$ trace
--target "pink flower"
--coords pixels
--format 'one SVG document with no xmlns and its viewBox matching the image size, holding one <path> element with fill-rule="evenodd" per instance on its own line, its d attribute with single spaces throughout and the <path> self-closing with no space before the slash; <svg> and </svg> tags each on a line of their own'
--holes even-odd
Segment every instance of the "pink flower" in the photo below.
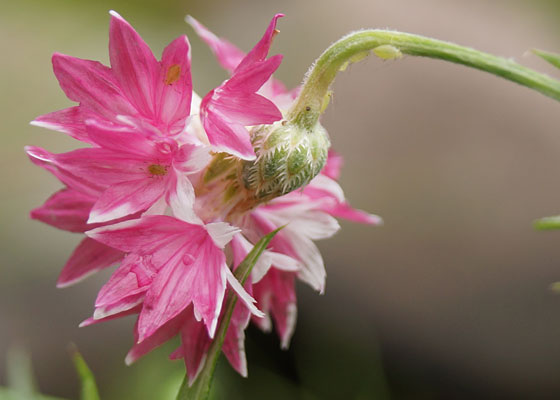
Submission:
<svg viewBox="0 0 560 400">
<path fill-rule="evenodd" d="M 122 17 L 111 11 L 109 50 L 111 66 L 57 54 L 53 56 L 53 69 L 66 95 L 80 105 L 38 117 L 33 124 L 62 131 L 90 146 L 58 155 L 30 145 L 25 149 L 32 162 L 53 174 L 65 186 L 30 215 L 57 228 L 87 235 L 72 254 L 59 277 L 58 286 L 70 285 L 97 271 L 121 262 L 97 296 L 94 314 L 82 326 L 136 314 L 135 343 L 125 359 L 129 364 L 176 335 L 181 337 L 181 345 L 170 358 L 183 358 L 191 383 L 205 364 L 206 354 L 224 314 L 225 294 L 231 289 L 240 300 L 235 307 L 222 349 L 233 368 L 245 377 L 247 373 L 243 331 L 251 321 L 266 331 L 274 324 L 283 348 L 287 348 L 295 327 L 297 308 L 294 282 L 301 280 L 323 293 L 326 274 L 323 259 L 313 241 L 330 237 L 340 228 L 334 216 L 370 224 L 380 223 L 380 218 L 351 208 L 337 182 L 342 159 L 332 152 L 322 174 L 314 178 L 306 187 L 263 204 L 251 203 L 238 174 L 242 161 L 256 158 L 249 132 L 252 126 L 277 122 L 297 95 L 271 76 L 282 60 L 280 55 L 267 58 L 281 13 L 273 18 L 260 42 L 246 55 L 224 39 L 219 39 L 194 19 L 189 20 L 232 76 L 201 99 L 192 92 L 189 42 L 183 35 L 167 46 L 158 62 L 142 39 Z M 284 225 L 252 269 L 251 277 L 242 287 L 232 273 L 261 237 Z M 205 181 L 209 170 L 227 176 L 213 186 Z M 248 202 L 237 210 L 227 198 Z"/>
</svg>

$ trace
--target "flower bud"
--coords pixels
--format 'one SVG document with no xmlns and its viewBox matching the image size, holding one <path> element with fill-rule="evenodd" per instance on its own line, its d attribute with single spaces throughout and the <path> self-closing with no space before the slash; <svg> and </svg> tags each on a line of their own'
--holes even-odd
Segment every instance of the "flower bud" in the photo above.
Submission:
<svg viewBox="0 0 560 400">
<path fill-rule="evenodd" d="M 254 128 L 252 135 L 252 142 L 257 157 L 256 161 L 244 161 L 241 173 L 243 183 L 246 189 L 253 193 L 256 201 L 260 203 L 284 195 L 305 185 L 318 174 L 325 164 L 330 143 L 326 130 L 318 122 L 310 129 L 304 128 L 291 122 L 285 120 L 269 125 L 265 125 Z"/>
<path fill-rule="evenodd" d="M 201 185 L 197 187 L 197 196 L 207 196 L 205 217 L 212 218 L 215 210 L 225 211 L 230 217 L 253 208 L 260 204 L 289 193 L 305 185 L 319 173 L 325 164 L 330 144 L 326 130 L 317 122 L 311 129 L 302 127 L 292 122 L 282 120 L 269 125 L 255 126 L 251 132 L 251 139 L 256 156 L 256 160 L 248 161 L 223 153 L 216 154 L 204 173 Z M 217 202 L 213 208 L 208 205 Z"/>
</svg>

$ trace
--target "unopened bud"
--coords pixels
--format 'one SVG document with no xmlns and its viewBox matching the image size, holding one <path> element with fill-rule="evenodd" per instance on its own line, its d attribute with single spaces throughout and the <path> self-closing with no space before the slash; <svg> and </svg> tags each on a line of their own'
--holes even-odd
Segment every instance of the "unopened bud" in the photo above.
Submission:
<svg viewBox="0 0 560 400">
<path fill-rule="evenodd" d="M 257 157 L 256 161 L 251 162 L 245 161 L 242 170 L 242 177 L 244 185 L 247 189 L 255 194 L 255 198 L 260 202 L 284 195 L 305 185 L 319 173 L 325 164 L 330 144 L 326 130 L 318 123 L 311 129 L 303 128 L 293 123 L 283 120 L 270 125 L 265 125 L 255 128 L 252 134 L 252 141 Z"/>
</svg>

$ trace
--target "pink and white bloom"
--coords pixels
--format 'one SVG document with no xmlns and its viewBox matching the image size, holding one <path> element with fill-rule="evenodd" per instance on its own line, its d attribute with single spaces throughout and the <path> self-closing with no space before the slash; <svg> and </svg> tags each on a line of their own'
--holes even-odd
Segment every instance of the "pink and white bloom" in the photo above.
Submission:
<svg viewBox="0 0 560 400">
<path fill-rule="evenodd" d="M 295 287 L 298 279 L 320 292 L 324 291 L 326 274 L 322 256 L 313 241 L 330 237 L 340 228 L 335 216 L 367 224 L 380 224 L 380 218 L 351 208 L 337 182 L 342 159 L 332 152 L 323 171 L 304 188 L 264 203 L 249 203 L 235 213 L 227 202 L 227 181 L 220 181 L 213 189 L 206 184 L 205 175 L 212 167 L 222 172 L 213 162 L 222 160 L 228 169 L 232 163 L 255 159 L 250 130 L 254 126 L 279 121 L 299 90 L 290 91 L 272 77 L 283 56 L 268 56 L 280 14 L 275 15 L 262 38 L 247 55 L 228 42 L 219 38 L 192 18 L 188 21 L 209 45 L 231 77 L 201 99 L 192 91 L 190 45 L 185 35 L 167 45 L 159 62 L 135 30 L 119 15 L 111 11 L 109 50 L 111 66 L 58 54 L 53 55 L 53 69 L 65 94 L 79 105 L 38 117 L 33 124 L 61 131 L 89 146 L 58 155 L 32 145 L 25 148 L 32 162 L 53 174 L 65 186 L 30 214 L 34 218 L 63 230 L 87 235 L 73 253 L 60 275 L 58 286 L 68 286 L 97 271 L 120 263 L 97 296 L 94 313 L 82 326 L 136 314 L 135 343 L 125 359 L 129 364 L 176 335 L 181 338 L 181 346 L 169 357 L 184 360 L 191 383 L 205 364 L 206 354 L 223 316 L 226 292 L 231 289 L 240 300 L 235 307 L 222 350 L 235 370 L 245 377 L 248 373 L 244 345 L 245 328 L 251 322 L 268 331 L 274 324 L 283 348 L 287 348 L 295 327 L 297 309 Z M 261 237 L 284 225 L 252 269 L 251 277 L 242 287 L 232 273 Z M 232 199 L 245 196 L 236 180 Z"/>
</svg>

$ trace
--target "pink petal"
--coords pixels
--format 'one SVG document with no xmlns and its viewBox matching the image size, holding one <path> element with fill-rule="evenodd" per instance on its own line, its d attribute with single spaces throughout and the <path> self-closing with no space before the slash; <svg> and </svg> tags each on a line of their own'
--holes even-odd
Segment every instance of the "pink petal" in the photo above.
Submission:
<svg viewBox="0 0 560 400">
<path fill-rule="evenodd" d="M 214 335 L 225 292 L 226 271 L 225 254 L 210 240 L 207 236 L 201 244 L 188 253 L 176 252 L 165 266 L 158 274 L 146 295 L 144 307 L 139 320 L 139 336 L 140 340 L 150 335 L 163 324 L 180 313 L 192 302 L 195 313 L 201 316 L 211 337 Z"/>
<path fill-rule="evenodd" d="M 251 318 L 251 313 L 244 303 L 237 302 L 233 312 L 223 345 L 222 350 L 231 365 L 238 373 L 244 377 L 247 377 L 248 372 L 245 351 L 245 330 L 247 327 Z M 249 279 L 245 285 L 245 287 L 248 293 L 252 294 L 252 286 Z"/>
<path fill-rule="evenodd" d="M 136 111 L 124 96 L 110 68 L 106 67 L 95 61 L 85 60 L 57 53 L 55 53 L 52 59 L 54 72 L 59 81 L 61 87 L 69 99 L 78 102 L 83 106 L 99 114 L 105 118 L 112 120 L 119 114 L 130 115 L 135 115 Z"/>
<path fill-rule="evenodd" d="M 91 119 L 86 121 L 87 132 L 91 142 L 101 147 L 106 150 L 110 150 L 143 157 L 155 157 L 157 154 L 157 146 L 156 142 L 130 127 L 123 127 L 104 124 Z M 161 145 L 165 144 L 172 149 L 174 142 L 163 142 Z"/>
<path fill-rule="evenodd" d="M 181 329 L 181 345 L 180 350 L 173 355 L 174 359 L 184 357 L 187 373 L 189 380 L 189 385 L 192 385 L 204 365 L 206 358 L 206 354 L 211 343 L 208 333 L 203 323 L 197 321 L 192 312 L 186 317 Z"/>
<path fill-rule="evenodd" d="M 127 365 L 131 364 L 147 353 L 169 340 L 173 337 L 178 334 L 185 320 L 188 311 L 192 314 L 191 310 L 186 310 L 186 312 L 177 316 L 176 318 L 172 319 L 162 326 L 150 336 L 139 342 L 136 339 L 136 343 L 128 353 L 125 359 Z M 135 335 L 138 340 L 138 335 L 137 331 L 138 325 L 138 320 L 135 329 Z"/>
<path fill-rule="evenodd" d="M 102 243 L 109 244 L 113 247 L 128 253 L 134 253 L 140 255 L 158 255 L 158 251 L 162 253 L 161 261 L 152 259 L 152 263 L 158 268 L 162 267 L 164 262 L 169 259 L 168 254 L 171 254 L 182 246 L 190 238 L 185 234 L 189 224 L 172 217 L 163 215 L 148 215 L 139 219 L 126 221 L 111 225 L 99 228 L 86 232 L 88 236 Z M 198 235 L 205 233 L 202 227 L 199 227 L 200 231 L 194 230 L 190 235 Z"/>
<path fill-rule="evenodd" d="M 90 143 L 84 122 L 84 114 L 87 114 L 83 107 L 71 107 L 40 116 L 31 122 L 31 125 L 37 126 L 65 133 L 74 138 L 83 142 Z"/>
<path fill-rule="evenodd" d="M 113 71 L 123 91 L 129 99 L 144 116 L 154 117 L 154 104 L 155 86 L 159 73 L 159 65 L 149 48 L 134 29 L 116 12 L 111 11 L 109 50 L 111 65 Z"/>
<path fill-rule="evenodd" d="M 155 203 L 165 194 L 166 184 L 165 180 L 154 178 L 146 177 L 142 179 L 115 184 L 107 189 L 96 202 L 91 211 L 88 223 L 98 223 L 118 219 L 147 209 Z"/>
<path fill-rule="evenodd" d="M 174 127 L 178 132 L 184 128 L 184 122 L 190 113 L 192 93 L 190 46 L 186 36 L 181 36 L 175 40 L 164 49 L 161 64 L 161 69 L 156 96 L 158 105 L 157 114 L 157 118 L 163 122 L 166 126 L 172 126 L 178 122 L 182 122 L 182 126 Z"/>
<path fill-rule="evenodd" d="M 97 197 L 104 187 L 92 183 L 85 179 L 72 173 L 63 163 L 61 164 L 58 159 L 58 155 L 53 154 L 41 148 L 33 146 L 26 146 L 25 150 L 32 162 L 50 172 L 64 184 L 70 188 L 92 196 Z"/>
<path fill-rule="evenodd" d="M 83 321 L 79 325 L 79 327 L 85 327 L 90 326 L 95 324 L 112 320 L 139 313 L 141 309 L 140 305 L 122 312 L 117 314 L 113 314 L 104 318 L 99 319 L 95 319 L 91 317 Z"/>
<path fill-rule="evenodd" d="M 240 92 L 232 95 L 220 95 L 219 100 L 212 101 L 212 107 L 219 112 L 223 119 L 231 120 L 233 122 L 242 126 L 248 126 L 262 124 L 270 124 L 282 118 L 282 115 L 276 106 L 269 100 L 262 96 L 255 93 L 244 93 Z"/>
<path fill-rule="evenodd" d="M 207 133 L 209 141 L 213 145 L 216 152 L 226 152 L 246 160 L 252 160 L 256 158 L 250 139 L 250 134 L 242 125 L 230 120 L 216 112 L 208 108 L 202 115 L 201 113 L 204 128 Z M 208 98 L 204 98 L 201 106 L 201 110 L 207 103 L 203 102 Z"/>
<path fill-rule="evenodd" d="M 329 149 L 328 156 L 326 164 L 321 172 L 323 174 L 336 181 L 339 179 L 341 170 L 343 163 L 343 158 L 337 153 L 333 150 Z"/>
<path fill-rule="evenodd" d="M 148 159 L 143 155 L 121 152 L 100 148 L 83 148 L 65 153 L 50 155 L 52 160 L 59 170 L 66 171 L 76 177 L 94 186 L 107 188 L 112 185 L 133 180 L 146 179 L 153 177 L 148 168 L 151 163 L 156 163 L 155 159 Z"/>
<path fill-rule="evenodd" d="M 226 40 L 215 35 L 191 16 L 187 16 L 186 20 L 193 28 L 202 40 L 209 46 L 223 68 L 231 72 L 236 68 L 245 56 L 245 53 Z"/>
<path fill-rule="evenodd" d="M 94 316 L 95 319 L 103 318 L 109 315 L 127 310 L 134 307 L 142 301 L 145 293 L 152 281 L 156 273 L 155 269 L 151 266 L 149 258 L 145 258 L 134 254 L 129 254 L 124 259 L 108 281 L 100 290 L 95 303 L 96 310 Z"/>
<path fill-rule="evenodd" d="M 255 46 L 240 63 L 237 67 L 234 73 L 247 67 L 254 63 L 254 62 L 263 60 L 267 55 L 271 45 L 273 39 L 277 32 L 276 29 L 276 23 L 279 18 L 284 16 L 284 14 L 276 14 L 271 21 L 265 33 L 259 42 Z"/>
<path fill-rule="evenodd" d="M 87 226 L 87 221 L 91 208 L 95 202 L 95 198 L 71 189 L 63 189 L 50 197 L 42 206 L 31 211 L 31 218 L 36 219 L 55 227 L 72 232 L 83 232 L 91 228 Z"/>
<path fill-rule="evenodd" d="M 294 332 L 297 312 L 295 288 L 295 274 L 291 272 L 287 272 L 271 269 L 265 277 L 259 282 L 253 286 L 253 292 L 259 303 L 263 309 L 271 314 L 274 320 L 276 330 L 281 340 L 281 344 L 282 348 L 286 349 Z M 268 328 L 262 324 L 262 320 L 252 319 L 262 328 Z"/>
<path fill-rule="evenodd" d="M 222 87 L 223 89 L 227 90 L 243 92 L 254 92 L 258 91 L 277 69 L 281 63 L 283 56 L 281 55 L 275 55 L 266 60 L 258 61 L 243 69 L 237 69 L 232 76 Z"/>
<path fill-rule="evenodd" d="M 344 202 L 345 203 L 339 203 L 333 206 L 328 207 L 324 207 L 323 210 L 333 216 L 339 218 L 343 218 L 355 222 L 372 225 L 379 225 L 383 223 L 382 218 L 376 215 L 368 213 L 364 211 L 352 208 L 348 203 Z"/>
<path fill-rule="evenodd" d="M 57 282 L 59 288 L 68 286 L 78 282 L 98 271 L 113 265 L 123 258 L 123 253 L 89 238 L 85 238 L 74 251 L 62 270 Z"/>
<path fill-rule="evenodd" d="M 197 321 L 193 314 L 186 319 L 181 331 L 181 346 L 169 356 L 172 359 L 184 358 L 189 379 L 189 385 L 191 385 L 198 375 L 204 364 L 209 347 L 212 342 L 202 322 Z M 247 364 L 245 354 L 244 338 L 245 338 L 244 332 L 250 320 L 250 312 L 242 303 L 238 303 L 235 308 L 221 349 L 234 369 L 243 376 L 247 377 Z M 250 283 L 248 287 L 250 292 Z"/>
</svg>

